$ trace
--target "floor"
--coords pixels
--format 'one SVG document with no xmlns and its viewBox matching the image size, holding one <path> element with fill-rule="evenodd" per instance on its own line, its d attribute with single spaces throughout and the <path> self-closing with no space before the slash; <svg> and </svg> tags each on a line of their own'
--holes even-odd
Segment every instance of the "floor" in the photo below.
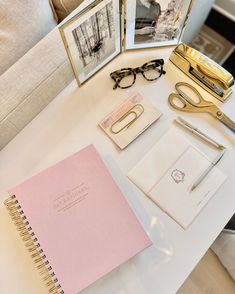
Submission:
<svg viewBox="0 0 235 294">
<path fill-rule="evenodd" d="M 211 249 L 209 249 L 196 267 L 176 294 L 235 294 L 235 282 L 234 282 Z"/>
</svg>

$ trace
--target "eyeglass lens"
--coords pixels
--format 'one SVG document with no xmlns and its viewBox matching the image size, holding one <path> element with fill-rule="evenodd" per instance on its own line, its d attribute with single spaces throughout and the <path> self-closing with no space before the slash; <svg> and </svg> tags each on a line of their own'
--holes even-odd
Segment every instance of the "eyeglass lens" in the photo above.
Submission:
<svg viewBox="0 0 235 294">
<path fill-rule="evenodd" d="M 160 77 L 162 70 L 161 71 L 161 66 L 155 62 L 156 63 L 152 62 L 151 62 L 147 64 L 143 67 L 142 66 L 143 71 L 142 73 L 145 78 L 146 79 L 150 81 L 154 80 Z"/>
<path fill-rule="evenodd" d="M 135 80 L 135 75 L 132 69 L 124 69 L 120 71 L 120 75 L 119 75 L 121 79 L 119 83 L 119 85 L 122 89 L 123 88 L 129 87 L 134 84 Z"/>
</svg>

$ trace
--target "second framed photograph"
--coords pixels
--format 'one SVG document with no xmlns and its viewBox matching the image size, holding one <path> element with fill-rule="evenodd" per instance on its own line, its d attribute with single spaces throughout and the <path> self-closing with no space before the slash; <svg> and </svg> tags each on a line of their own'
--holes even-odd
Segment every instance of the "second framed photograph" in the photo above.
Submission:
<svg viewBox="0 0 235 294">
<path fill-rule="evenodd" d="M 149 48 L 153 47 L 175 45 L 179 43 L 182 32 L 193 1 L 191 0 L 137 0 L 129 1 L 125 0 L 126 22 L 125 49 Z"/>
<path fill-rule="evenodd" d="M 102 1 L 96 1 L 85 10 L 74 17 L 60 27 L 60 31 L 76 78 L 79 85 L 81 85 L 121 52 L 120 19 L 120 3 L 116 0 L 104 0 Z"/>
</svg>

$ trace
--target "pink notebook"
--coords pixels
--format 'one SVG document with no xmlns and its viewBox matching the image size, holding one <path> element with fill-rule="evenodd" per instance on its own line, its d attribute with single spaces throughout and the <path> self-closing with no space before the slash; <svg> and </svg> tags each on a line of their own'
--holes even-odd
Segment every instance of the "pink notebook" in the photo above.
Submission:
<svg viewBox="0 0 235 294">
<path fill-rule="evenodd" d="M 101 277 L 132 257 L 151 244 L 151 242 L 101 159 L 94 147 L 91 145 L 33 177 L 9 191 L 11 195 L 15 195 L 14 201 L 17 200 L 19 205 L 18 210 L 22 210 L 39 243 L 45 255 L 51 269 L 58 281 L 56 285 L 67 294 L 73 294 L 77 293 Z"/>
</svg>

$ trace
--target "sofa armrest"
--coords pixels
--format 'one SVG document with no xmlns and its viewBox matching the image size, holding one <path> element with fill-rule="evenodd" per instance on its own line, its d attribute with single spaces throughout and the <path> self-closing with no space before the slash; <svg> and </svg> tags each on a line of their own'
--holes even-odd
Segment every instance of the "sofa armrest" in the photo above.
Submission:
<svg viewBox="0 0 235 294">
<path fill-rule="evenodd" d="M 0 149 L 2 148 L 42 110 L 57 94 L 73 80 L 74 76 L 64 47 L 58 28 L 55 28 L 34 47 L 28 51 L 28 52 L 2 75 L 0 77 L 0 105 L 1 109 L 0 116 Z"/>
</svg>

